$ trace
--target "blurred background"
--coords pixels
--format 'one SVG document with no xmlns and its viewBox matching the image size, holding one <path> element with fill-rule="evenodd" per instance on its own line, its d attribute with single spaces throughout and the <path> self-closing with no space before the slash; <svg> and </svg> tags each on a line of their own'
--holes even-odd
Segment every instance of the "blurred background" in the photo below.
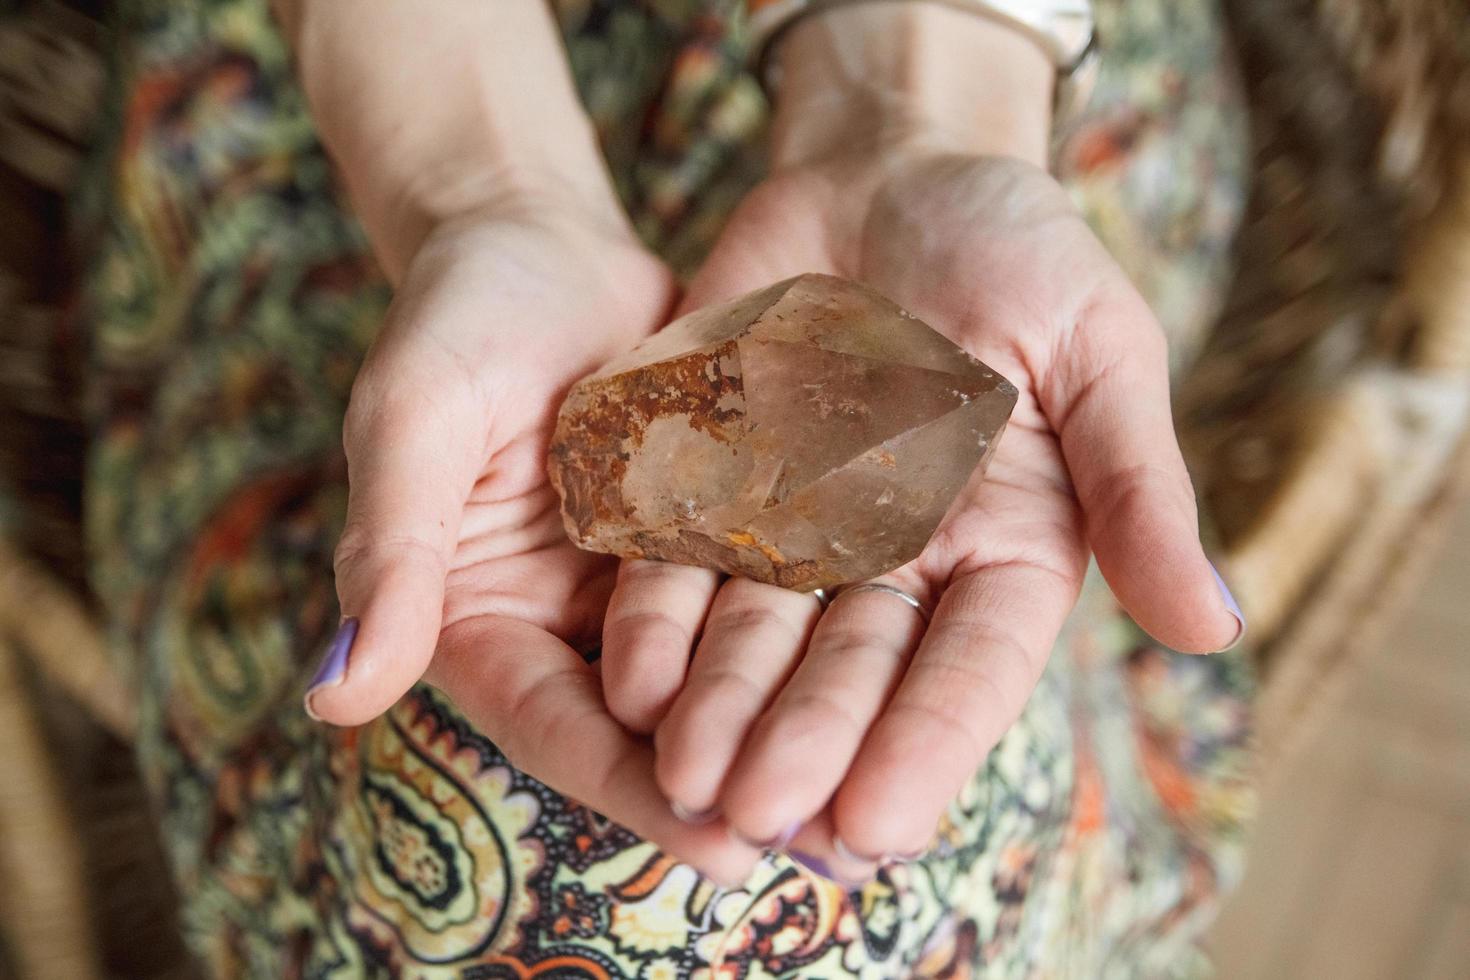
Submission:
<svg viewBox="0 0 1470 980">
<path fill-rule="evenodd" d="M 1200 363 L 1178 394 L 1179 422 L 1201 493 L 1220 520 L 1226 572 L 1248 614 L 1262 675 L 1257 731 L 1264 794 L 1249 870 L 1209 941 L 1222 977 L 1354 980 L 1470 978 L 1470 356 L 1470 13 L 1463 0 L 1228 0 L 1226 5 L 1253 111 L 1254 182 L 1232 295 Z M 67 310 L 74 277 L 64 209 L 102 99 L 104 3 L 0 0 L 0 977 L 192 977 L 176 931 L 172 893 L 132 757 L 134 708 L 92 616 L 82 558 L 80 472 L 84 437 Z"/>
</svg>

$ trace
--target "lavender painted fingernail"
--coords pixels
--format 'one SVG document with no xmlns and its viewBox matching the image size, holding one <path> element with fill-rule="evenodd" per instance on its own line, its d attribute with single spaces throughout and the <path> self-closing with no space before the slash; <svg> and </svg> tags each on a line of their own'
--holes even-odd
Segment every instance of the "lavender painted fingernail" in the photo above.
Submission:
<svg viewBox="0 0 1470 980">
<path fill-rule="evenodd" d="M 787 853 L 794 861 L 821 877 L 835 880 L 833 873 L 828 865 L 818 857 L 796 850 L 792 850 Z"/>
<path fill-rule="evenodd" d="M 358 632 L 359 620 L 354 616 L 342 621 L 335 635 L 329 644 L 316 673 L 309 685 L 304 700 L 305 711 L 314 719 L 321 720 L 312 707 L 312 699 L 321 690 L 339 685 L 345 678 L 350 653 Z"/>
<path fill-rule="evenodd" d="M 867 883 L 867 879 L 850 879 L 836 872 L 823 860 L 815 856 L 796 850 L 791 850 L 786 853 L 798 863 L 819 876 L 834 882 L 850 890 L 861 889 Z"/>
<path fill-rule="evenodd" d="M 1238 630 L 1236 636 L 1221 652 L 1232 649 L 1240 643 L 1246 633 L 1246 620 L 1239 605 L 1217 569 L 1211 564 L 1211 570 L 1228 610 L 1238 622 Z"/>
<path fill-rule="evenodd" d="M 778 850 L 785 850 L 799 831 L 802 825 L 799 820 L 788 825 L 777 837 L 773 842 L 768 845 L 771 849 Z"/>
<path fill-rule="evenodd" d="M 691 810 L 675 801 L 670 801 L 670 808 L 676 817 L 683 822 L 692 825 L 704 825 L 712 822 L 719 817 L 718 807 L 700 811 Z"/>
</svg>

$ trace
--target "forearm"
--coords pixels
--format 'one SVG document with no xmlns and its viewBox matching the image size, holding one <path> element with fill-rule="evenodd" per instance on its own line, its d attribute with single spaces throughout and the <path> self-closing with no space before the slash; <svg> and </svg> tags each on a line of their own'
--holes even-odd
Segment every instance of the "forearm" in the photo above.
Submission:
<svg viewBox="0 0 1470 980">
<path fill-rule="evenodd" d="M 433 225 L 455 214 L 543 199 L 585 210 L 596 220 L 622 222 L 590 124 L 579 104 L 556 27 L 542 0 L 441 0 L 423 5 L 391 0 L 274 0 L 275 10 L 293 46 L 299 74 L 322 139 L 342 171 L 358 213 L 390 278 L 395 281 Z"/>
<path fill-rule="evenodd" d="M 1055 71 L 1037 44 L 1015 30 L 974 13 L 926 1 L 848 3 L 803 19 L 778 40 L 772 55 L 779 86 L 772 135 L 773 166 L 779 167 L 840 152 L 914 141 L 934 150 L 1014 156 L 1045 167 Z"/>
</svg>

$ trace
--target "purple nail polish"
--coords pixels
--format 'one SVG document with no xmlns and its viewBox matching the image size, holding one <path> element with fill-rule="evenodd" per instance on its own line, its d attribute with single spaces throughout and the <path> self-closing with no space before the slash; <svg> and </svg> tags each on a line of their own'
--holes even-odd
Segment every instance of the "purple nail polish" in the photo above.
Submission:
<svg viewBox="0 0 1470 980">
<path fill-rule="evenodd" d="M 823 860 L 815 856 L 797 850 L 790 850 L 785 852 L 794 860 L 814 873 L 835 883 L 849 890 L 858 890 L 863 888 L 870 879 L 854 879 L 848 878 L 836 872 Z"/>
<path fill-rule="evenodd" d="M 1232 649 L 1240 643 L 1246 633 L 1246 621 L 1241 609 L 1227 585 L 1215 567 L 1211 564 L 1211 571 L 1218 586 L 1227 608 L 1236 619 L 1239 627 L 1235 638 L 1224 650 Z"/>
<path fill-rule="evenodd" d="M 358 632 L 359 620 L 354 617 L 343 620 L 333 638 L 329 644 L 317 671 L 309 684 L 305 697 L 307 712 L 311 714 L 310 702 L 313 695 L 322 689 L 340 684 L 345 677 L 349 656 Z"/>
<path fill-rule="evenodd" d="M 778 850 L 785 850 L 800 830 L 802 824 L 799 820 L 788 825 L 777 837 L 775 841 L 768 845 L 771 849 Z"/>
<path fill-rule="evenodd" d="M 700 811 L 691 810 L 675 801 L 670 801 L 670 808 L 676 817 L 683 822 L 692 825 L 704 825 L 712 822 L 719 817 L 718 807 Z"/>
<path fill-rule="evenodd" d="M 792 850 L 787 852 L 790 857 L 799 864 L 821 877 L 832 880 L 836 880 L 829 866 L 819 858 L 796 850 Z"/>
</svg>

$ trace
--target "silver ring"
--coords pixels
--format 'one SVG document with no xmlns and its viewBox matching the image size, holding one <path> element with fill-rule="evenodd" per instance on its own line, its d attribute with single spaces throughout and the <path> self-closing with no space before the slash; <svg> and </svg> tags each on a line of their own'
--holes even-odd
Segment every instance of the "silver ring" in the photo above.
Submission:
<svg viewBox="0 0 1470 980">
<path fill-rule="evenodd" d="M 862 592 L 873 592 L 891 595 L 900 599 L 909 605 L 918 612 L 927 625 L 930 621 L 931 615 L 929 611 L 917 597 L 897 587 L 883 583 L 875 582 L 866 582 L 853 585 L 840 587 L 827 600 L 826 605 L 829 605 L 841 596 Z"/>
</svg>

